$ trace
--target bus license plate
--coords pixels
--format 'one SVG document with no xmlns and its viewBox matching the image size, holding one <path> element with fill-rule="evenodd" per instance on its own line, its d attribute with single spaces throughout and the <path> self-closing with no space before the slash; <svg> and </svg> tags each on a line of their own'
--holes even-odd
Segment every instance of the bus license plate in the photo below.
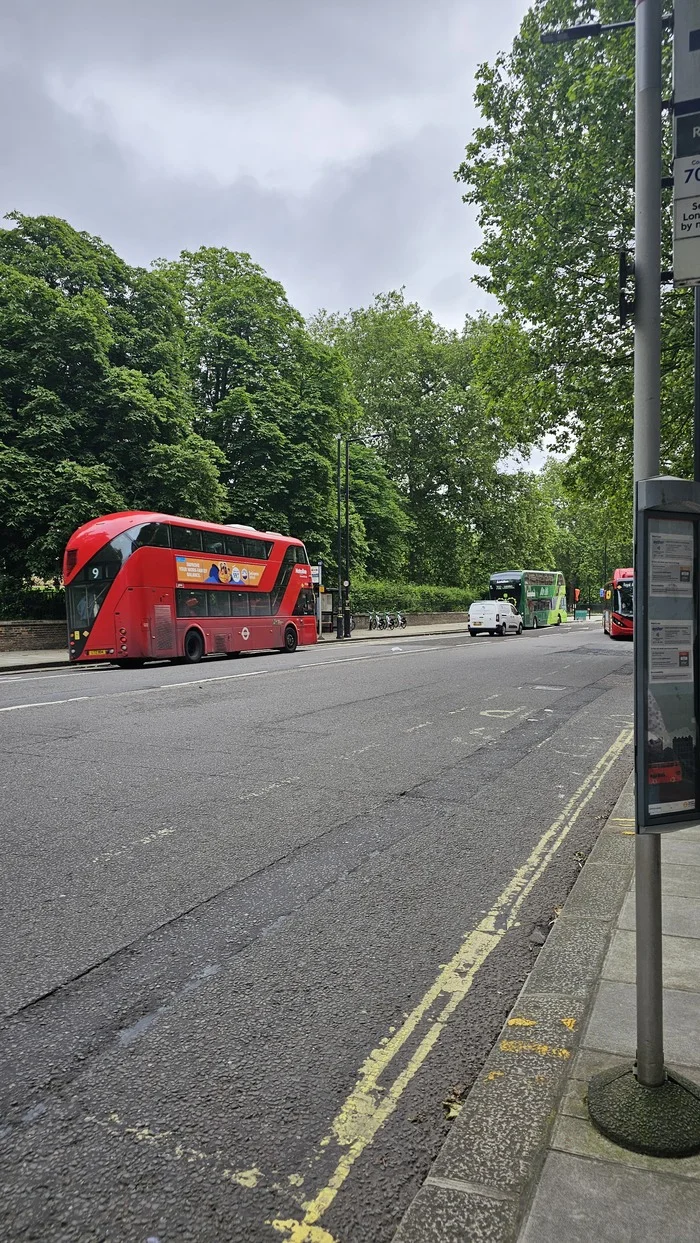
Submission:
<svg viewBox="0 0 700 1243">
<path fill-rule="evenodd" d="M 482 622 L 478 621 L 474 621 L 473 626 L 476 627 L 480 626 Z"/>
<path fill-rule="evenodd" d="M 88 649 L 87 654 L 89 656 L 102 656 L 110 654 L 111 649 Z"/>
</svg>

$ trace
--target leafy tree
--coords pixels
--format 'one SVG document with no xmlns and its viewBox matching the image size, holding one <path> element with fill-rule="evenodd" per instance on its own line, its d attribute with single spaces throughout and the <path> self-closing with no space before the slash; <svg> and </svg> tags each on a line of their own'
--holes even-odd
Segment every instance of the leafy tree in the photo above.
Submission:
<svg viewBox="0 0 700 1243">
<path fill-rule="evenodd" d="M 576 449 L 579 482 L 589 496 L 605 492 L 611 480 L 631 497 L 632 379 L 632 333 L 619 327 L 617 315 L 617 251 L 633 241 L 634 91 L 634 35 L 632 31 L 553 47 L 540 45 L 541 30 L 593 21 L 618 22 L 631 17 L 629 0 L 534 0 L 509 53 L 478 70 L 476 100 L 483 119 L 467 146 L 465 158 L 456 175 L 465 187 L 465 200 L 476 205 L 484 238 L 474 257 L 483 268 L 477 282 L 498 298 L 508 314 L 529 331 L 538 378 L 529 395 L 544 426 L 555 431 L 562 448 Z M 663 467 L 673 472 L 687 472 L 690 462 L 692 318 L 690 293 L 667 290 L 663 296 Z M 668 214 L 664 231 L 664 266 L 670 266 L 670 230 Z"/>
<path fill-rule="evenodd" d="M 359 570 L 373 578 L 392 578 L 400 581 L 404 575 L 408 561 L 409 549 L 408 536 L 410 525 L 401 496 L 389 476 L 375 449 L 363 444 L 351 444 L 350 450 L 351 492 L 351 553 L 353 578 Z M 361 523 L 367 551 L 363 557 L 357 545 L 359 532 L 355 534 L 352 522 L 353 513 L 357 523 Z"/>
<path fill-rule="evenodd" d="M 226 461 L 223 471 L 230 509 L 237 520 L 304 537 L 312 554 L 330 556 L 333 543 L 333 463 L 336 434 L 350 426 L 358 414 L 345 365 L 334 350 L 310 338 L 301 315 L 289 304 L 283 288 L 247 256 L 221 248 L 202 248 L 196 252 L 183 252 L 178 261 L 157 264 L 181 299 L 186 312 L 186 358 L 198 429 L 220 447 Z"/>
<path fill-rule="evenodd" d="M 106 244 L 51 217 L 31 218 L 14 213 L 12 228 L 0 230 L 0 570 L 25 580 L 34 575 L 57 576 L 65 539 L 77 525 L 100 513 L 128 507 L 165 507 L 203 517 L 219 517 L 224 494 L 218 479 L 219 457 L 215 446 L 192 432 L 193 413 L 182 365 L 183 317 L 171 287 L 162 275 L 129 268 Z"/>
<path fill-rule="evenodd" d="M 557 567 L 563 571 L 570 589 L 577 586 L 585 592 L 590 588 L 592 600 L 614 568 L 632 564 L 632 516 L 627 497 L 618 490 L 609 490 L 594 500 L 590 499 L 580 481 L 579 472 L 586 464 L 577 456 L 566 463 L 549 458 L 540 476 L 541 493 L 552 514 L 555 524 L 554 555 Z"/>
<path fill-rule="evenodd" d="M 403 499 L 410 528 L 407 574 L 415 582 L 457 584 L 472 581 L 472 563 L 479 560 L 478 541 L 480 515 L 489 504 L 499 476 L 499 460 L 512 449 L 530 442 L 524 419 L 500 417 L 495 336 L 484 319 L 468 322 L 462 334 L 443 329 L 418 304 L 406 302 L 402 291 L 378 296 L 370 306 L 342 316 L 321 312 L 310 325 L 315 336 L 338 347 L 348 363 L 362 411 L 357 430 L 375 435 L 384 467 Z M 518 329 L 502 329 L 505 337 L 522 350 Z M 501 527 L 510 520 L 507 512 L 499 518 Z M 514 358 L 511 373 L 518 368 Z"/>
</svg>

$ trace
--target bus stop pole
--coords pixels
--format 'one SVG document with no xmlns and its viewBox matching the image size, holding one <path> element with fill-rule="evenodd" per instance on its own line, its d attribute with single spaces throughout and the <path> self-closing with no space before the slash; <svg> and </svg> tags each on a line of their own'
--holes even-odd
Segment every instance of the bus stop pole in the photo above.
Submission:
<svg viewBox="0 0 700 1243">
<path fill-rule="evenodd" d="M 660 452 L 660 308 L 662 100 L 662 0 L 638 0 L 636 7 L 635 120 L 635 331 L 634 354 L 634 481 L 659 474 Z M 664 1083 L 661 898 L 661 869 L 660 834 L 637 834 L 635 847 L 636 931 L 637 1079 L 644 1087 L 654 1087 Z M 643 746 L 642 721 L 635 717 L 635 748 Z M 637 636 L 635 659 L 642 660 L 644 636 Z"/>
</svg>

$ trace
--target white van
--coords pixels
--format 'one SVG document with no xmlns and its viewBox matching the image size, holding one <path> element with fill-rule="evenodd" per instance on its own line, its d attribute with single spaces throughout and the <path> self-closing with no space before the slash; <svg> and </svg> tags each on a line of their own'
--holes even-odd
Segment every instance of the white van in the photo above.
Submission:
<svg viewBox="0 0 700 1243">
<path fill-rule="evenodd" d="M 468 618 L 469 634 L 474 637 L 481 633 L 504 635 L 508 633 L 521 634 L 523 629 L 522 617 L 509 602 L 502 600 L 475 601 L 470 607 Z"/>
</svg>

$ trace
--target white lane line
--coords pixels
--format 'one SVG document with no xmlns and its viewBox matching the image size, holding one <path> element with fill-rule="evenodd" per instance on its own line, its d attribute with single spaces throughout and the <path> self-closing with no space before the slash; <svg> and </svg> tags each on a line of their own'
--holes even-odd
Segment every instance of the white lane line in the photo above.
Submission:
<svg viewBox="0 0 700 1243">
<path fill-rule="evenodd" d="M 90 701 L 156 693 L 169 689 L 203 685 L 207 682 L 230 680 L 259 676 L 272 672 L 267 670 L 256 670 L 246 673 L 242 673 L 198 681 L 194 680 L 175 684 L 165 684 L 161 686 L 141 688 L 118 692 L 70 697 L 49 701 L 41 701 L 33 703 L 12 705 L 0 707 L 0 712 L 6 712 L 45 707 L 65 705 L 71 703 Z"/>
<path fill-rule="evenodd" d="M 387 652 L 368 656 L 357 656 L 310 662 L 273 670 L 263 669 L 213 677 L 195 678 L 175 683 L 164 683 L 160 685 L 106 693 L 68 697 L 54 700 L 11 705 L 0 707 L 0 713 L 52 706 L 61 706 L 71 703 L 152 694 L 172 689 L 181 689 L 189 687 L 204 687 L 209 683 L 230 681 L 266 675 L 271 676 L 283 674 L 290 674 L 307 669 L 324 669 L 332 665 L 382 660 L 397 659 L 397 654 Z M 403 657 L 421 655 L 427 651 L 447 650 L 450 645 L 436 645 L 413 651 L 406 650 L 399 654 Z"/>
<path fill-rule="evenodd" d="M 38 674 L 26 675 L 18 673 L 14 675 L 8 675 L 0 678 L 0 684 L 42 680 L 52 680 L 63 678 L 80 676 L 81 677 L 108 672 L 118 674 L 118 669 L 105 666 L 92 667 L 83 666 L 78 668 L 74 667 L 56 674 Z"/>
</svg>

